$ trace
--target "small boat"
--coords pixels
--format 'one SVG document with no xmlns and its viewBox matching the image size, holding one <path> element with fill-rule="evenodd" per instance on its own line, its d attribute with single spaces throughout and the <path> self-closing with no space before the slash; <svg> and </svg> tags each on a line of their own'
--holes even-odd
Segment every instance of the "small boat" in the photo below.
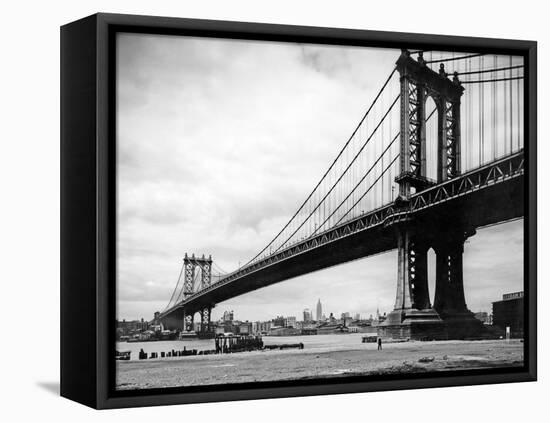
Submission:
<svg viewBox="0 0 550 423">
<path fill-rule="evenodd" d="M 198 338 L 198 336 L 196 332 L 194 331 L 182 331 L 181 333 L 180 331 L 179 338 L 180 340 L 184 339 L 193 338 Z"/>
<path fill-rule="evenodd" d="M 117 349 L 115 357 L 116 360 L 123 360 L 125 361 L 130 360 L 131 351 L 118 351 Z"/>
<path fill-rule="evenodd" d="M 378 336 L 376 335 L 367 335 L 362 337 L 362 343 L 376 343 L 378 340 Z"/>
</svg>

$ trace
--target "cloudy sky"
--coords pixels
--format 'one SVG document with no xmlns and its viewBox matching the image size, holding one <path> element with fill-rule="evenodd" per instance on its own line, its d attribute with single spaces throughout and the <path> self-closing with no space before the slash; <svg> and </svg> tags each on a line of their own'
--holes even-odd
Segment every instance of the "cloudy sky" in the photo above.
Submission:
<svg viewBox="0 0 550 423">
<path fill-rule="evenodd" d="M 221 268 L 230 271 L 245 263 L 267 244 L 299 206 L 342 147 L 392 68 L 399 54 L 397 50 L 339 47 L 150 35 L 120 34 L 118 41 L 117 70 L 118 230 L 117 318 L 151 318 L 154 311 L 164 309 L 176 284 L 184 253 L 210 254 Z M 267 320 L 278 314 L 301 316 L 303 308 L 313 308 L 320 297 L 326 314 L 348 311 L 365 315 L 394 308 L 396 278 L 396 255 L 394 251 L 289 280 L 218 304 L 212 315 L 216 319 L 227 309 L 235 310 L 236 319 Z M 465 245 L 465 277 L 466 297 L 470 310 L 490 310 L 491 302 L 500 298 L 503 293 L 522 290 L 523 220 L 481 230 Z M 431 294 L 433 299 L 433 273 L 435 262 L 433 253 L 430 257 Z"/>
</svg>

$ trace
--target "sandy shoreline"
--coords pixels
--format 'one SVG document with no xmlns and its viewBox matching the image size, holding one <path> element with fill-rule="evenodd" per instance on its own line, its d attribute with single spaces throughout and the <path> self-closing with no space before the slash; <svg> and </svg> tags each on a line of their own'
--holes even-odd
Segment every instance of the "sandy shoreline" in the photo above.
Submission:
<svg viewBox="0 0 550 423">
<path fill-rule="evenodd" d="M 409 342 L 383 345 L 383 350 L 378 351 L 374 344 L 360 344 L 356 347 L 344 349 L 327 347 L 296 350 L 257 351 L 223 355 L 180 357 L 165 359 L 123 362 L 117 362 L 117 389 L 141 389 L 180 386 L 189 386 L 262 381 L 306 379 L 321 377 L 334 377 L 348 375 L 359 375 L 401 373 L 518 366 L 523 366 L 523 343 L 519 341 L 461 341 Z M 425 357 L 434 360 L 427 362 L 418 362 Z"/>
</svg>

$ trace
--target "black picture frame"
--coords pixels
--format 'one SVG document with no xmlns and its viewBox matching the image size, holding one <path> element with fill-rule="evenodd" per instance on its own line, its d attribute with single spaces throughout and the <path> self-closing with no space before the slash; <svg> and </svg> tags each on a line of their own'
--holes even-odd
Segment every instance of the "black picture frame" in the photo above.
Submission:
<svg viewBox="0 0 550 423">
<path fill-rule="evenodd" d="M 537 44 L 533 41 L 526 41 L 358 30 L 218 21 L 99 13 L 61 27 L 61 395 L 96 409 L 315 395 L 528 381 L 537 380 L 536 197 L 536 164 Z M 525 58 L 525 140 L 526 174 L 524 234 L 525 328 L 525 366 L 518 369 L 471 370 L 440 374 L 393 375 L 305 381 L 252 383 L 203 387 L 172 388 L 122 392 L 114 390 L 114 360 L 109 352 L 114 351 L 115 289 L 115 155 L 114 98 L 115 34 L 120 31 L 131 32 L 327 44 L 397 48 L 456 49 L 465 52 L 472 51 L 519 55 Z"/>
</svg>

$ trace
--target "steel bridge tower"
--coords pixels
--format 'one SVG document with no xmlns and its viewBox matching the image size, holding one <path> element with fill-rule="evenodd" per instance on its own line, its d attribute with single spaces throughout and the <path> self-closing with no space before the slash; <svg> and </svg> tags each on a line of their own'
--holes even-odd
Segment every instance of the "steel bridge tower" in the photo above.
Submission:
<svg viewBox="0 0 550 423">
<path fill-rule="evenodd" d="M 188 256 L 186 252 L 184 259 L 184 276 L 183 299 L 185 300 L 196 292 L 211 285 L 212 258 L 210 255 L 207 259 L 203 254 L 202 257 Z M 206 306 L 199 310 L 201 318 L 201 332 L 210 332 L 211 312 L 213 306 Z M 183 314 L 183 332 L 189 334 L 193 333 L 194 313 L 198 310 L 186 310 L 184 307 Z M 195 286 L 196 284 L 195 277 L 198 268 L 200 272 L 201 277 L 199 286 Z"/>
<path fill-rule="evenodd" d="M 394 224 L 398 248 L 398 268 L 396 302 L 393 310 L 379 329 L 380 336 L 416 339 L 429 338 L 438 339 L 453 338 L 476 335 L 481 329 L 481 324 L 467 308 L 464 295 L 462 268 L 463 247 L 465 240 L 476 232 L 462 223 L 460 209 L 451 215 L 438 217 L 437 221 L 424 220 L 420 217 L 407 217 Z M 395 203 L 407 204 L 411 195 L 460 175 L 460 103 L 464 89 L 456 74 L 449 80 L 442 63 L 438 73 L 429 68 L 420 51 L 418 61 L 411 58 L 408 50 L 403 50 L 396 64 L 400 77 L 400 173 L 395 179 L 399 186 L 399 195 Z M 437 180 L 429 180 L 426 175 L 426 101 L 430 97 L 434 100 L 437 112 Z M 436 254 L 436 284 L 434 304 L 430 304 L 428 284 L 428 252 L 432 247 Z"/>
</svg>

